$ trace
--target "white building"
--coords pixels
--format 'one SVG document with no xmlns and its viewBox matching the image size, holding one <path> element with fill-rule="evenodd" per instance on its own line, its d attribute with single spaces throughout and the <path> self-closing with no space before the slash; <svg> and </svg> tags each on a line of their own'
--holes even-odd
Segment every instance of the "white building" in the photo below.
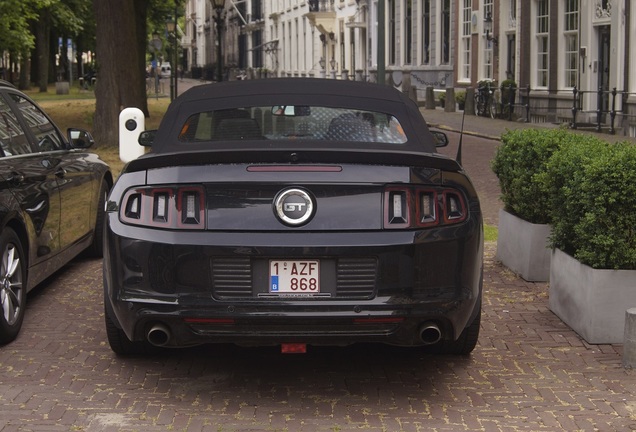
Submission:
<svg viewBox="0 0 636 432">
<path fill-rule="evenodd" d="M 636 90 L 636 44 L 630 40 L 636 35 L 636 5 L 630 0 L 226 0 L 225 29 L 222 42 L 224 62 L 230 78 L 239 70 L 246 70 L 249 77 L 276 76 L 308 76 L 343 79 L 376 80 L 378 64 L 378 6 L 382 1 L 385 7 L 384 40 L 386 83 L 406 91 L 415 86 L 419 100 L 424 98 L 426 88 L 474 88 L 482 80 L 501 82 L 512 79 L 522 91 L 517 92 L 516 104 L 528 104 L 531 121 L 573 122 L 575 112 L 577 124 L 596 124 L 608 129 L 614 123 L 615 129 L 636 136 Z M 189 66 L 216 63 L 214 13 L 208 0 L 187 0 L 188 24 L 184 41 Z M 523 106 L 514 111 L 520 115 Z"/>
<path fill-rule="evenodd" d="M 377 19 L 378 0 L 227 0 L 222 39 L 224 65 L 229 68 L 246 69 L 251 76 L 308 76 L 343 79 L 375 80 L 378 60 Z M 385 29 L 387 37 L 385 43 L 387 81 L 399 87 L 411 83 L 423 92 L 426 86 L 452 86 L 453 66 L 453 23 L 451 18 L 452 6 L 455 0 L 384 0 L 386 9 Z M 216 62 L 216 50 L 210 49 L 216 34 L 213 11 L 210 7 L 210 0 L 189 0 L 187 4 L 187 18 L 193 23 L 187 27 L 184 48 L 188 50 L 188 66 L 202 66 Z"/>
<path fill-rule="evenodd" d="M 590 125 L 611 130 L 613 117 L 615 130 L 634 136 L 636 132 L 636 123 L 630 114 L 631 104 L 636 102 L 636 75 L 632 72 L 636 56 L 636 44 L 630 42 L 636 34 L 635 4 L 630 0 L 458 0 L 456 15 L 458 22 L 457 67 L 455 77 L 455 86 L 475 87 L 481 80 L 494 80 L 499 83 L 511 78 L 524 90 L 518 93 L 521 103 L 528 103 L 530 121 L 572 123 L 575 119 L 578 126 Z M 492 20 L 492 28 L 487 34 L 485 30 L 489 15 Z"/>
</svg>

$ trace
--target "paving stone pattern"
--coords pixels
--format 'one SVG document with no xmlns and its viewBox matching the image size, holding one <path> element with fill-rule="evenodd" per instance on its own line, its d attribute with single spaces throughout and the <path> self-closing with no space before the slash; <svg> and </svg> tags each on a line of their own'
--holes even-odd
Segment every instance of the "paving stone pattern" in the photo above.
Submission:
<svg viewBox="0 0 636 432">
<path fill-rule="evenodd" d="M 352 431 L 446 431 L 469 430 L 498 431 L 636 431 L 636 373 L 621 366 L 621 345 L 588 345 L 547 309 L 547 284 L 525 283 L 493 260 L 495 244 L 486 245 L 485 294 L 481 336 L 476 350 L 470 357 L 432 356 L 410 349 L 370 345 L 341 348 L 312 348 L 307 355 L 282 355 L 274 348 L 241 348 L 227 345 L 193 348 L 150 357 L 118 358 L 107 347 L 103 322 L 100 260 L 77 259 L 30 296 L 24 328 L 17 341 L 0 348 L 0 431 Z"/>
</svg>

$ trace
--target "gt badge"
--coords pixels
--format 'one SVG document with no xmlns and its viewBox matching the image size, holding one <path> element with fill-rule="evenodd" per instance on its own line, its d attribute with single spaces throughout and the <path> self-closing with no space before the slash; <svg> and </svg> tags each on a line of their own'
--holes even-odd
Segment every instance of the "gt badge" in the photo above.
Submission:
<svg viewBox="0 0 636 432">
<path fill-rule="evenodd" d="M 296 188 L 290 188 L 279 192 L 275 198 L 273 203 L 274 213 L 281 222 L 289 226 L 300 226 L 309 222 L 313 216 L 315 211 L 314 201 L 308 192 L 302 189 Z"/>
</svg>

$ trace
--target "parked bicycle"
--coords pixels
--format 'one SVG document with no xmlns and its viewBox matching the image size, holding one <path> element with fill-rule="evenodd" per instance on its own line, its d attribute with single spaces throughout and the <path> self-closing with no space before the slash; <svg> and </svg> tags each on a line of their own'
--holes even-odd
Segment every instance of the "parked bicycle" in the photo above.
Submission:
<svg viewBox="0 0 636 432">
<path fill-rule="evenodd" d="M 501 92 L 494 82 L 487 82 L 478 86 L 475 92 L 474 101 L 475 99 L 475 109 L 476 115 L 494 118 L 497 118 L 500 113 L 501 101 Z"/>
</svg>

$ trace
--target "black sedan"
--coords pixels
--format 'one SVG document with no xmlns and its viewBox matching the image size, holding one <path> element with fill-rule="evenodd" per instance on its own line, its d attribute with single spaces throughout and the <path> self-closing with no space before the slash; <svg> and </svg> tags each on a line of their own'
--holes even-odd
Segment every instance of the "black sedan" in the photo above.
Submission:
<svg viewBox="0 0 636 432">
<path fill-rule="evenodd" d="M 0 324 L 0 345 L 16 339 L 23 322 L 26 304 L 26 293 L 84 250 L 101 257 L 103 249 L 103 229 L 105 200 L 113 180 L 108 166 L 95 155 L 86 151 L 94 142 L 87 130 L 68 129 L 68 138 L 64 136 L 45 113 L 28 97 L 7 82 L 0 81 Z"/>
<path fill-rule="evenodd" d="M 438 353 L 470 354 L 477 342 L 481 317 L 483 235 L 481 210 L 476 192 L 459 163 L 436 152 L 436 146 L 447 144 L 444 134 L 430 132 L 415 103 L 400 92 L 389 87 L 350 81 L 295 78 L 228 82 L 194 87 L 172 102 L 158 130 L 142 132 L 139 141 L 153 150 L 126 165 L 107 201 L 104 271 L 105 318 L 108 340 L 113 351 L 120 354 L 144 353 L 156 347 L 181 347 L 207 343 L 233 343 L 241 345 L 280 345 L 283 352 L 305 352 L 307 345 L 344 345 L 359 342 L 383 343 L 404 346 L 429 346 Z"/>
</svg>

